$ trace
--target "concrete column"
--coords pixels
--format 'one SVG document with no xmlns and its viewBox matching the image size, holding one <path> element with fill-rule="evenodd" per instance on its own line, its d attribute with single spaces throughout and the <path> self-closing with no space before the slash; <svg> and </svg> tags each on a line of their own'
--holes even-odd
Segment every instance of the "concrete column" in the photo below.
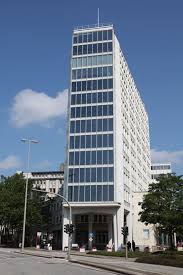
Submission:
<svg viewBox="0 0 183 275">
<path fill-rule="evenodd" d="M 112 236 L 113 238 L 112 233 L 112 218 L 113 217 L 109 216 L 108 227 L 108 245 L 111 246 L 112 246 L 113 243 L 113 239 Z"/>
<path fill-rule="evenodd" d="M 123 235 L 121 233 L 121 227 L 123 226 L 124 222 L 124 210 L 122 206 L 121 207 L 117 209 L 117 237 L 118 235 L 117 240 L 118 238 L 117 248 L 120 249 L 122 244 L 123 244 Z"/>
<path fill-rule="evenodd" d="M 64 247 L 68 247 L 68 233 L 67 235 L 64 231 L 64 225 L 69 223 L 69 212 L 67 208 L 63 207 L 63 219 L 62 234 L 62 250 L 64 250 Z"/>
<path fill-rule="evenodd" d="M 91 230 L 93 230 L 92 226 L 93 222 L 93 215 L 89 215 L 88 218 L 88 234 L 89 232 L 88 237 L 88 247 L 90 251 L 92 248 L 92 242 L 94 241 L 89 241 L 89 237 L 91 233 L 92 235 L 93 231 Z"/>
<path fill-rule="evenodd" d="M 116 212 L 113 216 L 113 233 L 114 247 L 115 251 L 119 250 L 118 249 L 118 242 L 117 227 L 117 216 Z"/>
</svg>

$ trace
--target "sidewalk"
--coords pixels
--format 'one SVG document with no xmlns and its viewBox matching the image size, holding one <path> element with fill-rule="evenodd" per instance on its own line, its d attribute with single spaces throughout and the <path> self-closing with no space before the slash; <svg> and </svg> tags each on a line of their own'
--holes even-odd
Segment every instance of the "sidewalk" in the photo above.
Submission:
<svg viewBox="0 0 183 275">
<path fill-rule="evenodd" d="M 86 255 L 88 254 L 83 253 L 72 251 L 71 258 L 71 263 L 79 264 L 98 268 L 109 271 L 119 273 L 117 274 L 134 275 L 183 275 L 183 268 L 178 268 L 167 266 L 157 265 L 138 263 L 134 262 L 134 259 L 128 259 L 115 257 Z M 24 254 L 32 256 L 51 258 L 55 258 L 66 259 L 68 253 L 60 251 L 51 251 L 39 250 L 25 249 Z M 17 249 L 13 251 L 16 253 L 23 253 Z"/>
</svg>

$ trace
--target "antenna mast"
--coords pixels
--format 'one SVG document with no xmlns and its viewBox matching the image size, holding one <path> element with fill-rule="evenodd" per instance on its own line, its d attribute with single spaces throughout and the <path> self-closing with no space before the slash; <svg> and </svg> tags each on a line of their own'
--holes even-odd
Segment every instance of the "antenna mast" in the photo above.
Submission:
<svg viewBox="0 0 183 275">
<path fill-rule="evenodd" d="M 99 24 L 100 12 L 99 7 L 98 9 L 98 26 L 99 28 Z"/>
</svg>

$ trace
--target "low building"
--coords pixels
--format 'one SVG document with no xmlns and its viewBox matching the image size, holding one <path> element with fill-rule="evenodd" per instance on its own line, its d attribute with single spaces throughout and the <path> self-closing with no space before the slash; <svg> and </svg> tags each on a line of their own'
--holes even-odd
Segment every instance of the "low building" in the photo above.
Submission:
<svg viewBox="0 0 183 275">
<path fill-rule="evenodd" d="M 151 165 L 151 178 L 153 183 L 155 183 L 160 175 L 164 174 L 168 174 L 172 172 L 171 168 L 171 164 L 169 163 L 163 164 L 157 163 L 155 163 Z"/>
</svg>

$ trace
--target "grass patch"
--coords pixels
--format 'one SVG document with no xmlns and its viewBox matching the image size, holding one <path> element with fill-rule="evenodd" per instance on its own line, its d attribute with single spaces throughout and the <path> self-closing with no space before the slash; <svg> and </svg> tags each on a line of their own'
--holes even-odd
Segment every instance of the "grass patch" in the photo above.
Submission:
<svg viewBox="0 0 183 275">
<path fill-rule="evenodd" d="M 145 263 L 161 265 L 171 266 L 175 267 L 179 267 L 183 268 L 183 254 L 178 252 L 174 252 L 166 251 L 165 252 L 157 254 L 151 254 L 137 258 L 136 261 L 136 262 Z"/>
<path fill-rule="evenodd" d="M 104 256 L 119 257 L 125 257 L 125 252 L 119 252 L 111 251 L 113 252 L 108 252 L 104 250 L 105 251 L 99 251 L 93 252 L 95 251 L 90 251 L 86 254 L 95 255 Z M 147 254 L 148 253 L 138 252 L 130 252 L 132 251 L 128 252 L 128 257 L 130 258 L 134 258 L 141 257 Z"/>
</svg>

